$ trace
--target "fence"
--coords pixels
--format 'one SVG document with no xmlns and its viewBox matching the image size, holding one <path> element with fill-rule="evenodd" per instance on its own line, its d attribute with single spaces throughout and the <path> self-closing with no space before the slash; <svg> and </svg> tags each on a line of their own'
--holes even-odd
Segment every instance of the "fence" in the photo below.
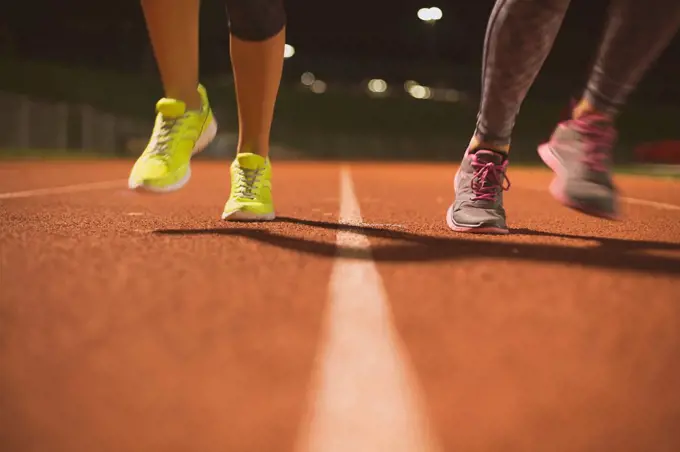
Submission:
<svg viewBox="0 0 680 452">
<path fill-rule="evenodd" d="M 152 127 L 153 122 L 129 118 L 103 111 L 86 104 L 74 105 L 64 102 L 51 102 L 35 100 L 28 96 L 4 92 L 0 92 L 0 149 L 10 150 L 14 154 L 21 154 L 21 151 L 45 150 L 66 151 L 107 155 L 128 156 L 138 155 L 145 145 Z M 233 133 L 220 133 L 204 154 L 215 157 L 227 155 L 235 151 L 237 136 Z"/>
<path fill-rule="evenodd" d="M 0 92 L 0 149 L 11 150 L 15 155 L 25 151 L 67 151 L 75 153 L 126 156 L 137 155 L 145 145 L 152 127 L 152 122 L 110 113 L 85 104 L 75 104 L 38 100 L 26 95 Z M 422 140 L 379 133 L 359 133 L 355 130 L 320 130 L 317 124 L 307 124 L 303 118 L 295 118 L 274 125 L 272 152 L 279 158 L 303 158 L 308 155 L 317 158 L 410 158 L 424 155 L 414 151 L 424 147 Z M 200 155 L 208 157 L 227 157 L 235 152 L 237 141 L 235 112 L 230 109 L 218 107 L 214 110 L 220 126 L 220 132 L 214 142 Z M 431 138 L 426 146 L 429 154 L 441 152 L 451 144 L 444 140 L 434 143 Z"/>
<path fill-rule="evenodd" d="M 35 149 L 95 151 L 109 154 L 125 153 L 125 146 L 128 139 L 148 132 L 149 125 L 139 121 L 120 117 L 94 108 L 88 105 L 73 105 L 63 102 L 53 102 L 37 101 L 27 96 L 0 92 L 0 147 L 17 151 Z"/>
<path fill-rule="evenodd" d="M 474 108 L 456 103 L 445 105 L 425 101 L 371 100 L 364 96 L 354 97 L 344 93 L 320 95 L 287 91 L 282 93 L 272 133 L 272 156 L 278 159 L 351 159 L 457 161 L 467 144 L 474 125 Z M 152 117 L 146 120 L 111 113 L 87 104 L 76 104 L 38 100 L 30 96 L 0 92 L 0 149 L 9 149 L 15 155 L 28 150 L 49 150 L 132 157 L 138 155 L 146 144 L 152 125 Z M 622 135 L 616 153 L 618 164 L 647 158 L 635 150 L 641 144 L 662 140 L 677 143 L 677 128 L 673 128 L 674 120 L 665 125 L 658 120 L 670 116 L 661 111 L 645 119 L 645 110 L 622 121 Z M 549 137 L 560 109 L 553 106 L 528 105 L 518 121 L 513 147 L 514 161 L 538 161 L 535 150 L 537 144 Z M 216 95 L 213 101 L 220 131 L 216 139 L 200 156 L 210 158 L 228 158 L 236 152 L 237 128 L 236 112 L 224 102 L 224 96 Z"/>
</svg>

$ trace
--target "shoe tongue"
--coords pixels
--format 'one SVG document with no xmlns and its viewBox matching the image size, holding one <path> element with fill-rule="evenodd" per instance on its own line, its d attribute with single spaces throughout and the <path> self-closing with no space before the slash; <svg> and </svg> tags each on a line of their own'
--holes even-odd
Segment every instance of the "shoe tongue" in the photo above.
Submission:
<svg viewBox="0 0 680 452">
<path fill-rule="evenodd" d="M 181 116 L 185 114 L 186 110 L 186 104 L 183 102 L 175 99 L 163 98 L 158 101 L 156 105 L 156 111 L 164 117 L 169 118 L 176 118 Z"/>
<path fill-rule="evenodd" d="M 499 152 L 494 151 L 490 150 L 481 149 L 473 152 L 476 157 L 478 161 L 486 163 L 491 162 L 495 164 L 502 164 L 506 157 L 505 155 Z"/>
<path fill-rule="evenodd" d="M 236 155 L 236 160 L 238 164 L 241 168 L 254 170 L 260 167 L 265 166 L 266 162 L 264 158 L 256 154 L 250 153 L 241 153 Z"/>
</svg>

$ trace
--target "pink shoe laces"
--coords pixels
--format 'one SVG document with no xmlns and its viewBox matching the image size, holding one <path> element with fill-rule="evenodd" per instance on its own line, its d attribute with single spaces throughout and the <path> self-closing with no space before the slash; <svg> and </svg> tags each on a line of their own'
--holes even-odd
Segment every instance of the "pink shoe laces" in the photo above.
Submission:
<svg viewBox="0 0 680 452">
<path fill-rule="evenodd" d="M 508 163 L 507 159 L 501 164 L 497 164 L 493 162 L 479 162 L 476 155 L 472 155 L 471 165 L 474 170 L 471 185 L 474 195 L 473 201 L 481 200 L 496 201 L 499 193 L 502 191 L 507 191 L 510 187 L 510 181 L 506 174 Z"/>
<path fill-rule="evenodd" d="M 566 120 L 567 126 L 581 135 L 580 144 L 582 152 L 582 162 L 593 171 L 600 172 L 606 172 L 608 168 L 606 163 L 610 156 L 614 141 L 616 138 L 616 133 L 614 129 L 611 125 L 610 119 L 604 116 L 595 114 L 589 114 L 577 119 Z"/>
</svg>

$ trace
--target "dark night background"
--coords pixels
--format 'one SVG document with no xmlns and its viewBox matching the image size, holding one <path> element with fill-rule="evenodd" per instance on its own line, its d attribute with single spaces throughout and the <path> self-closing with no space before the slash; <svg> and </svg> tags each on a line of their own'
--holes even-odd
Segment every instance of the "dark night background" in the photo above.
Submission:
<svg viewBox="0 0 680 452">
<path fill-rule="evenodd" d="M 274 140 L 319 157 L 322 150 L 327 156 L 348 155 L 411 156 L 451 159 L 452 149 L 463 148 L 473 128 L 479 90 L 484 33 L 494 0 L 351 0 L 339 1 L 287 0 L 288 27 L 287 42 L 295 47 L 297 53 L 286 61 L 273 132 Z M 0 91 L 29 96 L 34 101 L 65 101 L 72 105 L 90 105 L 99 110 L 137 121 L 153 119 L 151 106 L 162 93 L 139 1 L 98 2 L 81 0 L 1 1 L 0 12 Z M 571 97 L 580 94 L 603 29 L 608 1 L 573 0 L 552 52 L 518 117 L 515 143 L 521 142 L 527 159 L 536 159 L 533 149 L 550 131 Z M 637 89 L 621 118 L 620 159 L 632 158 L 634 148 L 643 142 L 678 138 L 676 112 L 680 97 L 680 40 L 677 36 Z M 229 63 L 227 15 L 222 0 L 203 0 L 201 12 L 201 80 L 207 83 L 219 118 L 235 116 Z M 454 103 L 412 100 L 401 86 L 409 79 L 441 91 L 454 90 L 463 95 Z M 384 78 L 393 89 L 385 101 L 372 100 L 365 90 L 370 78 Z M 443 16 L 433 29 L 416 18 L 419 7 L 441 7 Z M 306 71 L 328 84 L 324 95 L 312 94 L 299 83 Z M 135 133 L 144 139 L 150 126 L 141 124 Z M 236 121 L 225 121 L 223 130 L 236 128 Z M 128 140 L 128 134 L 115 139 Z"/>
<path fill-rule="evenodd" d="M 493 4 L 491 0 L 460 1 L 448 0 L 423 0 L 375 1 L 349 0 L 335 2 L 304 0 L 287 0 L 286 5 L 289 17 L 288 42 L 295 46 L 299 57 L 350 60 L 385 60 L 404 65 L 431 64 L 434 60 L 477 68 L 479 64 L 486 21 Z M 30 0 L 21 2 L 3 2 L 2 33 L 5 48 L 10 47 L 15 56 L 33 59 L 45 59 L 126 70 L 138 69 L 148 57 L 146 32 L 139 4 L 135 1 L 101 2 L 78 0 Z M 595 0 L 574 0 L 553 52 L 545 68 L 546 72 L 580 81 L 583 72 L 592 57 L 594 45 L 600 34 L 607 2 Z M 226 14 L 220 0 L 204 0 L 202 10 L 202 65 L 205 72 L 228 70 Z M 445 14 L 436 27 L 436 55 L 428 54 L 426 28 L 416 17 L 416 11 L 422 6 L 439 6 Z M 675 41 L 654 69 L 652 77 L 664 73 L 664 79 L 677 79 L 679 74 L 680 46 Z"/>
</svg>

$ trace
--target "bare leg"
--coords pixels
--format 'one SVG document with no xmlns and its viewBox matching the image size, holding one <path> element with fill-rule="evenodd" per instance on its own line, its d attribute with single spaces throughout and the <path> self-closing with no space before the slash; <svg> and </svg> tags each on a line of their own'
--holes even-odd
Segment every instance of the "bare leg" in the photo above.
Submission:
<svg viewBox="0 0 680 452">
<path fill-rule="evenodd" d="M 199 45 L 199 16 L 200 0 L 173 0 L 170 6 L 167 0 L 142 0 L 141 2 L 154 53 L 159 69 L 166 97 L 183 101 L 189 110 L 198 110 L 201 106 L 201 100 L 197 90 L 198 83 Z"/>
<path fill-rule="evenodd" d="M 231 43 L 231 57 L 235 81 L 239 123 L 239 139 L 236 157 L 231 166 L 231 192 L 222 214 L 223 220 L 256 221 L 274 220 L 275 216 L 272 188 L 272 170 L 269 158 L 271 126 L 282 73 L 284 55 L 286 14 L 281 0 L 226 0 L 230 19 Z"/>
<path fill-rule="evenodd" d="M 198 58 L 199 16 L 200 0 L 142 0 L 141 2 L 156 60 L 159 68 L 165 96 L 156 103 L 156 118 L 150 140 L 133 167 L 128 182 L 129 188 L 138 191 L 160 193 L 168 193 L 181 189 L 191 178 L 190 161 L 193 155 L 205 149 L 215 137 L 217 128 L 210 108 L 206 90 L 199 83 L 198 76 L 199 62 Z"/>
<path fill-rule="evenodd" d="M 238 153 L 252 152 L 265 157 L 269 155 L 270 134 L 276 100 L 282 73 L 285 38 L 285 30 L 281 30 L 277 35 L 265 41 L 259 42 L 243 41 L 232 34 L 231 39 L 231 56 L 233 64 L 239 120 L 239 136 Z"/>
<path fill-rule="evenodd" d="M 239 121 L 239 134 L 238 153 L 254 153 L 267 158 L 269 151 L 271 126 L 283 68 L 283 57 L 285 42 L 285 28 L 286 16 L 281 0 L 228 0 L 227 8 L 230 16 L 231 34 L 231 57 L 235 82 Z"/>
</svg>

